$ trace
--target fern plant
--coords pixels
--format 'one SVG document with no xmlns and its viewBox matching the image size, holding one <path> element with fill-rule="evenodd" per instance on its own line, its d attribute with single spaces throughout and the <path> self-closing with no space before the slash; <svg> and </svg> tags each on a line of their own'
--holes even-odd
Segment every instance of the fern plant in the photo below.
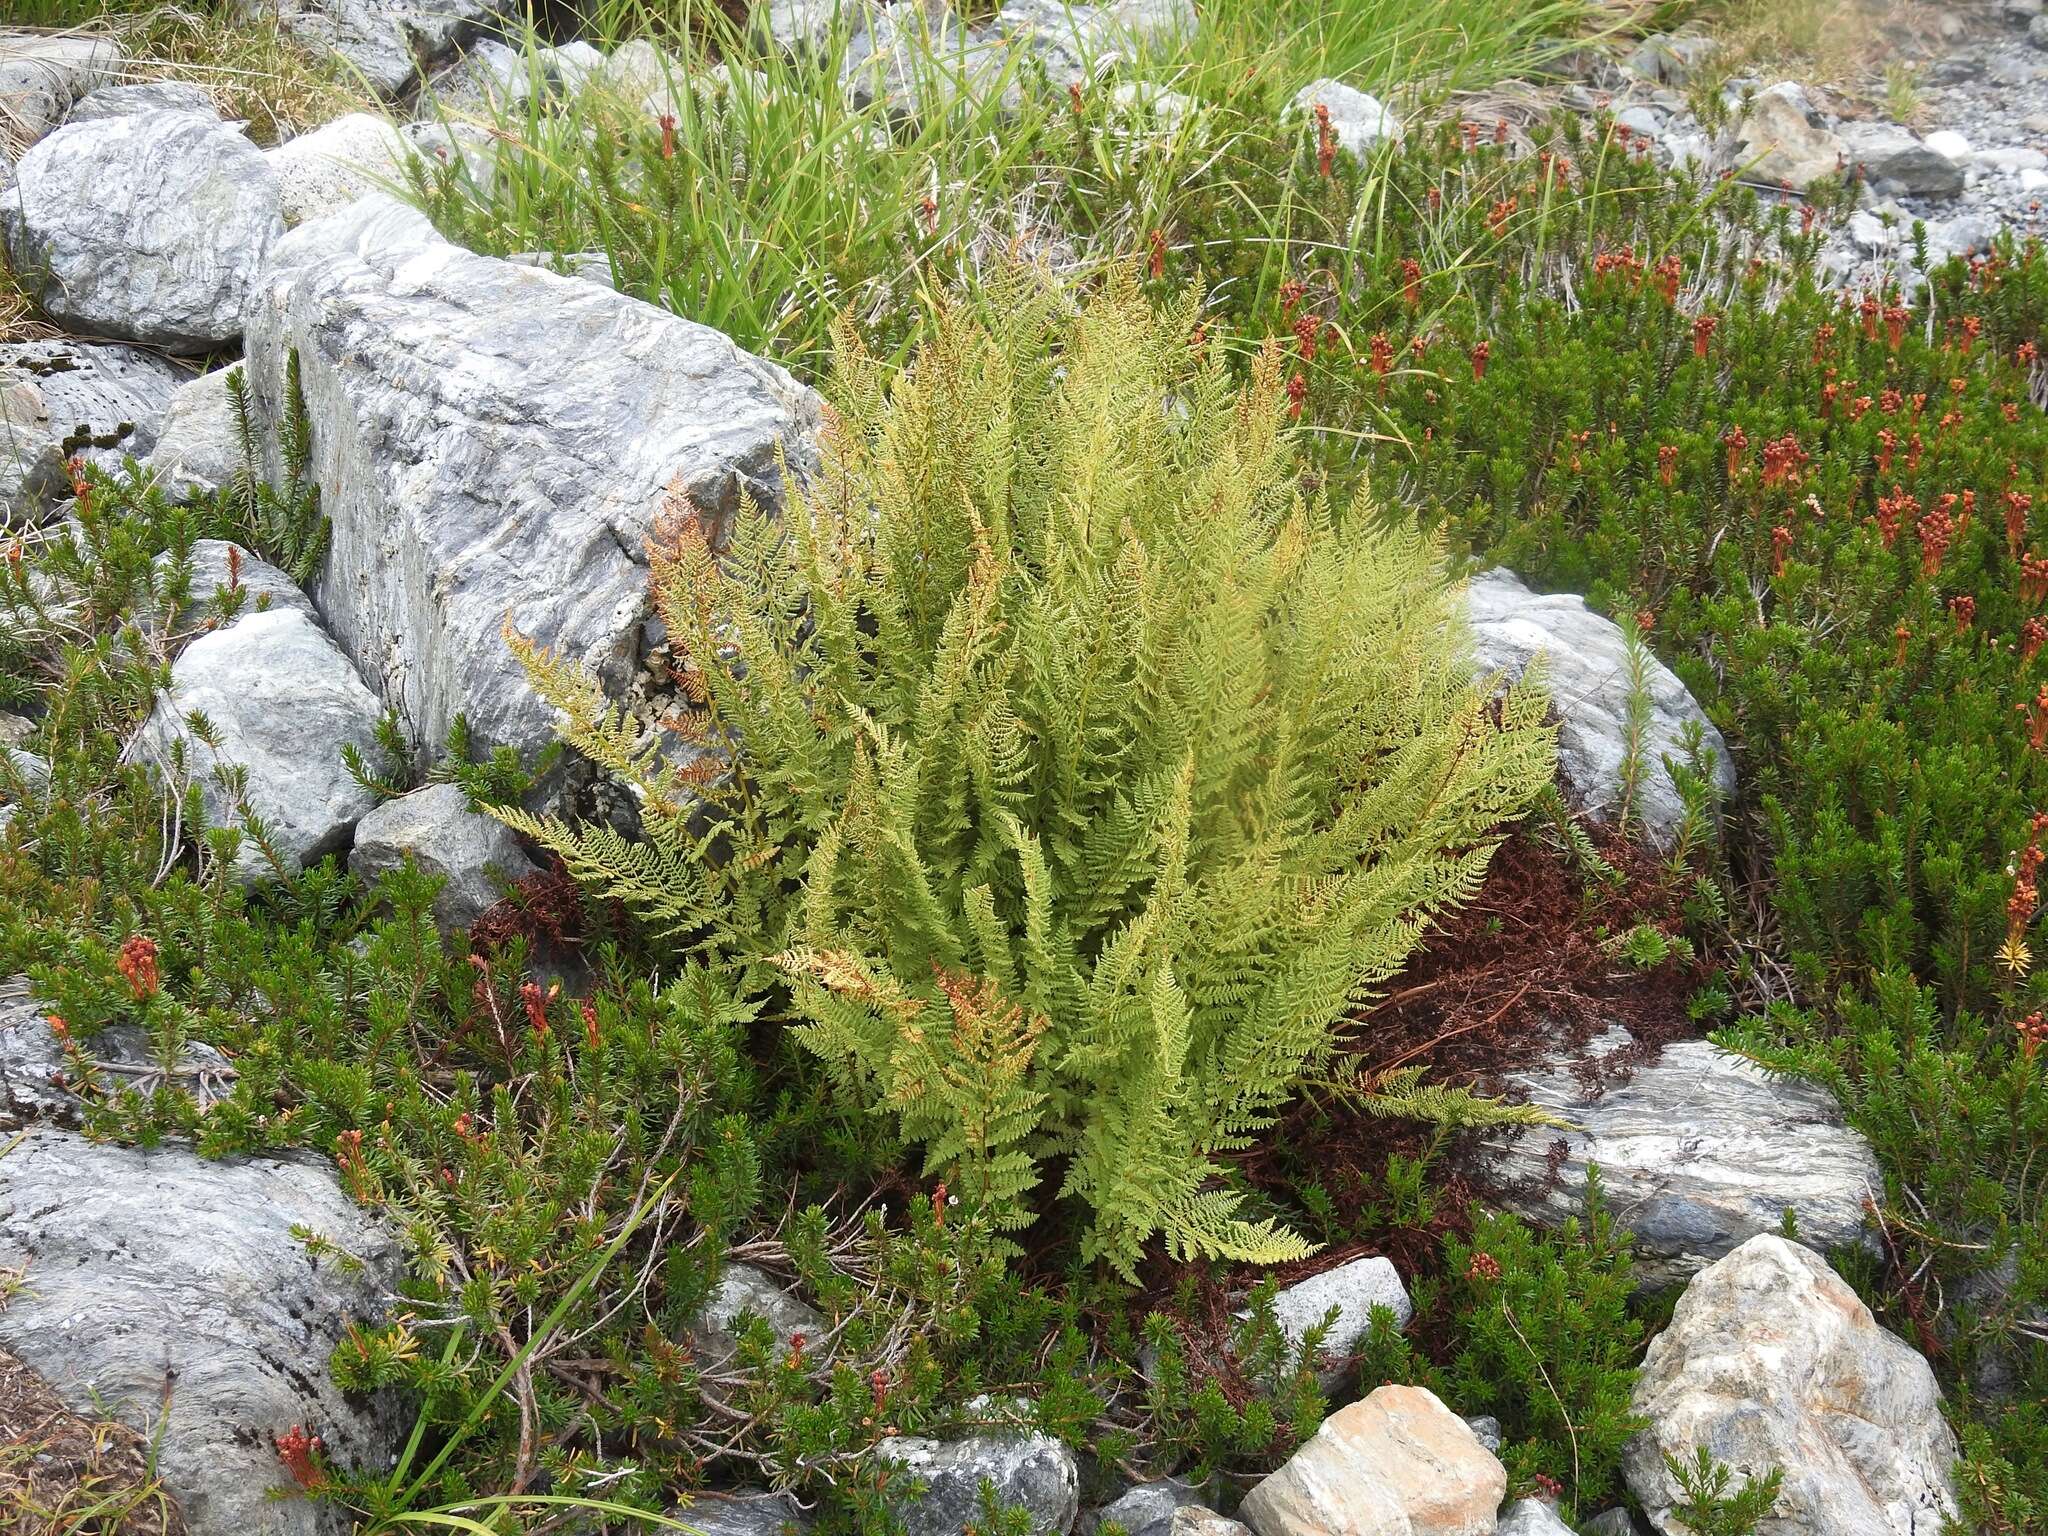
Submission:
<svg viewBox="0 0 2048 1536">
<path fill-rule="evenodd" d="M 1048 1165 L 1091 1214 L 1083 1251 L 1128 1276 L 1155 1234 L 1173 1255 L 1279 1262 L 1309 1249 L 1275 1221 L 1243 1217 L 1222 1161 L 1266 1130 L 1360 1000 L 1401 965 L 1434 915 L 1472 893 L 1500 826 L 1547 782 L 1552 744 L 1539 694 L 1517 688 L 1495 705 L 1471 675 L 1436 548 L 1426 536 L 1356 506 L 1345 520 L 1303 492 L 1289 435 L 1281 354 L 1269 348 L 1240 388 L 1216 350 L 1199 345 L 1200 294 L 1154 309 L 1127 272 L 1079 307 L 1044 279 L 1013 272 L 985 307 L 941 306 L 914 366 L 892 371 L 842 330 L 823 471 L 776 520 L 749 506 L 716 552 L 700 521 L 670 517 L 651 569 L 692 704 L 675 742 L 639 728 L 556 660 L 521 644 L 537 686 L 564 715 L 571 743 L 636 786 L 645 839 L 507 814 L 586 877 L 663 925 L 777 970 L 792 988 L 797 1036 L 863 1105 L 895 1117 L 958 1196 L 1007 1231 L 1030 1223 Z"/>
</svg>

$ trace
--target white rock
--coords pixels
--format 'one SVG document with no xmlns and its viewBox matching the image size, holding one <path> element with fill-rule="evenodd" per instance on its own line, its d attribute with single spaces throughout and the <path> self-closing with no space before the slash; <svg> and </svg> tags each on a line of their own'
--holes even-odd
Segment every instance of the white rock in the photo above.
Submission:
<svg viewBox="0 0 2048 1536">
<path fill-rule="evenodd" d="M 1405 1327 L 1413 1315 L 1413 1304 L 1394 1265 L 1382 1255 L 1359 1258 L 1281 1289 L 1274 1297 L 1275 1318 L 1284 1334 L 1298 1345 L 1312 1327 L 1320 1326 L 1334 1307 L 1337 1315 L 1322 1343 L 1324 1356 L 1340 1362 L 1356 1350 L 1369 1334 L 1373 1307 L 1386 1307 L 1393 1315 L 1397 1329 Z M 1329 1370 L 1325 1379 L 1341 1379 L 1346 1372 L 1340 1363 Z"/>
<path fill-rule="evenodd" d="M 337 1466 L 377 1477 L 387 1472 L 406 1419 L 386 1395 L 352 1403 L 331 1382 L 325 1363 L 352 1320 L 377 1321 L 404 1268 L 398 1238 L 345 1195 L 327 1158 L 211 1160 L 175 1144 L 145 1150 L 95 1143 L 74 1132 L 45 1126 L 31 1129 L 8 1152 L 0 1182 L 0 1263 L 32 1276 L 0 1313 L 0 1344 L 44 1377 L 71 1409 L 87 1415 L 112 1414 L 158 1443 L 152 1462 L 191 1536 L 346 1536 L 354 1524 L 343 1506 L 298 1496 L 270 1437 L 299 1424 L 320 1435 Z M 354 1261 L 314 1256 L 296 1230 L 316 1233 Z"/>
<path fill-rule="evenodd" d="M 1627 645 L 1619 627 L 1588 609 L 1580 596 L 1538 596 L 1507 570 L 1497 568 L 1472 579 L 1465 597 L 1479 670 L 1518 679 L 1539 656 L 1546 657 L 1545 679 L 1559 723 L 1558 772 L 1569 798 L 1596 821 L 1612 821 L 1620 811 L 1627 752 L 1631 686 Z M 1652 655 L 1643 680 L 1649 713 L 1642 739 L 1636 817 L 1645 837 L 1659 846 L 1669 846 L 1683 822 L 1684 806 L 1664 761 L 1668 756 L 1684 762 L 1683 738 L 1689 723 L 1700 727 L 1702 749 L 1713 757 L 1713 779 L 1725 798 L 1734 795 L 1737 780 L 1727 744 L 1677 677 Z"/>
<path fill-rule="evenodd" d="M 1924 141 L 1928 147 L 1952 160 L 1961 161 L 1970 158 L 1972 147 L 1966 136 L 1952 130 L 1939 130 L 1926 135 Z"/>
<path fill-rule="evenodd" d="M 1488 1134 L 1476 1140 L 1474 1156 L 1487 1184 L 1499 1186 L 1501 1202 L 1536 1224 L 1554 1229 L 1582 1211 L 1587 1164 L 1598 1164 L 1609 1208 L 1636 1235 L 1638 1271 L 1651 1285 L 1679 1282 L 1756 1235 L 1779 1230 L 1786 1210 L 1793 1211 L 1801 1233 L 1826 1246 L 1873 1246 L 1864 1222 L 1863 1203 L 1882 1194 L 1882 1175 L 1868 1142 L 1847 1125 L 1832 1096 L 1816 1085 L 1778 1077 L 1703 1040 L 1666 1045 L 1656 1060 L 1617 1071 L 1599 1065 L 1631 1039 L 1616 1026 L 1578 1052 L 1507 1075 L 1507 1082 L 1574 1127 Z M 1568 1150 L 1553 1170 L 1552 1145 L 1561 1140 Z"/>
<path fill-rule="evenodd" d="M 476 255 L 443 241 L 420 214 L 374 196 L 282 240 L 251 313 L 248 352 L 252 384 L 268 421 L 281 410 L 286 352 L 297 349 L 314 444 L 313 469 L 334 534 L 315 598 L 336 638 L 397 711 L 416 746 L 438 748 L 458 710 L 466 714 L 477 745 L 537 750 L 553 738 L 552 712 L 533 694 L 501 634 L 505 621 L 621 688 L 635 675 L 648 603 L 644 547 L 666 486 L 680 488 L 716 522 L 734 512 L 742 485 L 770 507 L 782 499 L 781 451 L 798 473 L 813 462 L 819 400 L 781 369 L 743 352 L 722 335 L 591 283 Z"/>
<path fill-rule="evenodd" d="M 241 310 L 272 243 L 282 231 L 277 178 L 259 151 L 235 129 L 188 112 L 162 111 L 66 126 L 41 141 L 19 162 L 14 190 L 0 202 L 0 230 L 17 273 L 24 275 L 50 318 L 77 331 L 159 345 L 171 351 L 203 352 L 229 344 L 241 334 Z"/>
<path fill-rule="evenodd" d="M 150 453 L 174 393 L 185 374 L 154 353 L 132 347 L 57 339 L 0 344 L 0 524 L 38 521 L 72 494 L 66 464 L 73 456 L 112 470 L 126 457 Z"/>
<path fill-rule="evenodd" d="M 503 823 L 469 808 L 468 796 L 455 785 L 442 782 L 386 801 L 359 821 L 348 866 L 368 884 L 410 860 L 424 873 L 442 878 L 444 882 L 434 901 L 434 915 L 443 932 L 464 932 L 498 900 L 503 886 L 533 873 L 537 868 L 520 847 L 517 837 Z"/>
<path fill-rule="evenodd" d="M 123 60 L 120 47 L 110 38 L 88 34 L 0 30 L 0 150 L 18 155 L 58 125 L 75 102 L 114 78 Z"/>
<path fill-rule="evenodd" d="M 1553 1506 L 1536 1498 L 1523 1498 L 1510 1505 L 1500 1516 L 1496 1536 L 1572 1536 L 1572 1528 L 1561 1520 Z"/>
<path fill-rule="evenodd" d="M 1362 158 L 1375 145 L 1402 137 L 1403 128 L 1398 118 L 1374 97 L 1332 78 L 1314 81 L 1296 94 L 1291 103 L 1293 110 L 1312 118 L 1317 106 L 1326 108 L 1339 146 L 1353 155 Z"/>
<path fill-rule="evenodd" d="M 850 32 L 865 12 L 862 0 L 768 0 L 752 7 L 751 15 L 757 46 L 777 50 L 796 60 L 821 59 L 830 51 L 835 37 Z"/>
<path fill-rule="evenodd" d="M 199 85 L 187 82 L 160 80 L 133 84 L 103 86 L 91 92 L 72 107 L 64 121 L 68 124 L 161 111 L 184 111 L 217 121 L 220 115 L 209 92 Z"/>
<path fill-rule="evenodd" d="M 1975 151 L 1973 158 L 1978 165 L 1991 169 L 2009 172 L 2048 170 L 2048 154 L 2026 147 L 2008 147 Z"/>
<path fill-rule="evenodd" d="M 214 370 L 179 385 L 170 396 L 154 446 L 144 462 L 168 495 L 182 500 L 229 486 L 243 463 L 243 446 L 228 384 L 233 367 Z"/>
<path fill-rule="evenodd" d="M 1285 1465 L 1251 1489 L 1238 1513 L 1258 1536 L 1493 1536 L 1497 1509 L 1506 1490 L 1506 1473 L 1498 1459 L 1481 1447 L 1467 1425 L 1426 1389 L 1388 1384 L 1330 1416 Z"/>
<path fill-rule="evenodd" d="M 1879 1326 L 1853 1290 L 1816 1254 L 1778 1236 L 1755 1237 L 1692 1280 L 1666 1329 L 1650 1344 L 1631 1404 L 1652 1423 L 1623 1454 L 1625 1479 L 1658 1530 L 1675 1536 L 1684 1529 L 1671 1512 L 1679 1493 L 1664 1463 L 1666 1453 L 1690 1458 L 1698 1446 L 1748 1476 L 1781 1467 L 1784 1487 L 1764 1531 L 1780 1536 L 1927 1536 L 1958 1515 L 1949 1477 L 1958 1446 L 1942 1415 L 1934 1375 L 1921 1355 Z"/>
<path fill-rule="evenodd" d="M 403 191 L 403 164 L 408 151 L 396 125 L 379 116 L 360 112 L 348 114 L 269 150 L 265 156 L 278 179 L 283 217 L 288 227 L 335 212 L 374 190 Z"/>
<path fill-rule="evenodd" d="M 250 613 L 192 642 L 172 664 L 171 683 L 127 750 L 130 759 L 150 763 L 168 775 L 182 756 L 185 774 L 199 784 L 210 825 L 241 825 L 236 797 L 222 784 L 215 765 L 246 770 L 245 804 L 259 817 L 280 860 L 288 870 L 345 849 L 353 827 L 377 802 L 349 773 L 339 753 L 346 742 L 374 762 L 380 706 L 349 662 L 303 610 L 285 607 Z M 244 881 L 266 878 L 275 872 L 253 837 L 244 835 L 234 870 Z M 220 737 L 218 754 L 200 740 L 187 717 L 199 710 Z"/>
</svg>

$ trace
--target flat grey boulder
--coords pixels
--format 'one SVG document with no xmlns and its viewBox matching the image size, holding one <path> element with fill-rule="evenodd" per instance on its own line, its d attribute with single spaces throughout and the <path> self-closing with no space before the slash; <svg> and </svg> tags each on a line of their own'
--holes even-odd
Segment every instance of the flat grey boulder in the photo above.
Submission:
<svg viewBox="0 0 2048 1536">
<path fill-rule="evenodd" d="M 999 1504 L 1026 1510 L 1034 1536 L 1064 1536 L 1078 1516 L 1079 1467 L 1073 1452 L 1056 1439 L 1020 1424 L 1017 1428 L 997 1428 L 950 1441 L 910 1436 L 883 1440 L 874 1449 L 875 1458 L 908 1478 L 893 1485 L 889 1508 L 901 1522 L 906 1536 L 955 1536 L 982 1518 L 980 1490 L 984 1481 L 994 1484 Z M 993 1414 L 1001 1408 L 983 1404 Z M 922 1494 L 910 1491 L 921 1483 Z"/>
<path fill-rule="evenodd" d="M 154 353 L 128 346 L 53 339 L 0 344 L 0 522 L 38 521 L 72 494 L 66 462 L 74 456 L 112 470 L 126 457 L 146 455 L 153 447 L 174 392 L 188 374 Z"/>
<path fill-rule="evenodd" d="M 501 632 L 505 622 L 622 691 L 637 672 L 649 606 L 645 546 L 666 487 L 688 497 L 717 527 L 736 510 L 743 490 L 771 508 L 782 502 L 781 453 L 799 474 L 814 462 L 819 399 L 780 368 L 744 352 L 719 333 L 591 283 L 474 254 L 443 241 L 416 212 L 376 195 L 293 232 L 280 243 L 250 313 L 247 368 L 267 423 L 280 417 L 287 353 L 297 350 L 313 445 L 312 472 L 334 532 L 315 596 L 331 632 L 400 717 L 415 746 L 437 749 L 462 711 L 478 746 L 536 751 L 553 738 L 552 713 L 530 689 Z"/>
<path fill-rule="evenodd" d="M 690 1321 L 691 1343 L 699 1366 L 713 1372 L 730 1363 L 739 1347 L 744 1317 L 755 1316 L 769 1323 L 779 1353 L 788 1354 L 800 1335 L 810 1351 L 818 1352 L 828 1325 L 824 1317 L 808 1304 L 788 1294 L 774 1278 L 758 1268 L 741 1262 L 725 1264 L 710 1296 Z"/>
<path fill-rule="evenodd" d="M 84 97 L 72 107 L 64 120 L 66 125 L 162 111 L 182 111 L 219 121 L 220 114 L 209 92 L 201 86 L 188 82 L 160 80 L 139 83 L 102 86 Z"/>
<path fill-rule="evenodd" d="M 82 1121 L 83 1102 L 72 1090 L 73 1067 L 49 1021 L 48 1010 L 34 999 L 26 977 L 0 981 L 0 1131 L 12 1132 L 40 1122 L 74 1128 Z M 148 1093 L 165 1080 L 155 1043 L 142 1028 L 119 1022 L 78 1038 L 78 1043 L 99 1069 L 99 1086 L 105 1094 Z M 202 1105 L 219 1100 L 232 1088 L 236 1070 L 214 1046 L 190 1040 L 183 1048 L 174 1079 Z M 5 1167 L 0 1165 L 0 1183 L 4 1183 Z"/>
<path fill-rule="evenodd" d="M 1338 146 L 1361 159 L 1376 145 L 1401 138 L 1402 126 L 1398 118 L 1372 95 L 1333 79 L 1325 78 L 1303 87 L 1292 100 L 1292 110 L 1312 120 L 1319 106 L 1326 111 Z"/>
<path fill-rule="evenodd" d="M 1504 568 L 1474 576 L 1465 594 L 1478 671 L 1519 679 L 1539 657 L 1544 658 L 1544 678 L 1558 721 L 1557 770 L 1568 798 L 1594 821 L 1611 822 L 1623 812 L 1633 687 L 1629 651 L 1622 630 L 1571 595 L 1537 595 Z M 1646 652 L 1640 700 L 1644 713 L 1638 739 L 1638 771 L 1632 821 L 1653 845 L 1668 848 L 1684 823 L 1685 808 L 1665 759 L 1684 761 L 1687 726 L 1697 726 L 1703 753 L 1712 757 L 1712 778 L 1723 799 L 1734 796 L 1737 776 L 1726 743 L 1677 676 Z"/>
<path fill-rule="evenodd" d="M 1471 1154 L 1475 1171 L 1505 1205 L 1537 1224 L 1554 1229 L 1582 1211 L 1587 1164 L 1598 1164 L 1609 1209 L 1636 1237 L 1639 1275 L 1651 1286 L 1679 1282 L 1760 1233 L 1777 1232 L 1790 1209 L 1802 1237 L 1822 1247 L 1873 1245 L 1864 1223 L 1864 1202 L 1882 1192 L 1882 1175 L 1868 1142 L 1846 1124 L 1833 1097 L 1817 1085 L 1784 1079 L 1702 1040 L 1671 1044 L 1652 1062 L 1603 1074 L 1598 1063 L 1630 1042 L 1618 1026 L 1593 1040 L 1581 1054 L 1505 1075 L 1504 1082 L 1576 1127 L 1483 1134 Z M 1561 1140 L 1568 1150 L 1555 1164 L 1550 1151 Z"/>
<path fill-rule="evenodd" d="M 229 386 L 232 365 L 188 379 L 174 389 L 164 410 L 155 442 L 143 462 L 159 484 L 173 499 L 190 499 L 231 485 L 244 459 L 242 440 Z"/>
<path fill-rule="evenodd" d="M 244 19 L 274 15 L 284 28 L 307 47 L 332 54 L 380 95 L 394 100 L 407 94 L 436 64 L 445 61 L 515 9 L 503 0 L 237 0 L 234 10 Z"/>
<path fill-rule="evenodd" d="M 339 753 L 347 743 L 374 761 L 380 706 L 350 663 L 306 611 L 289 606 L 247 613 L 190 643 L 172 664 L 171 682 L 127 750 L 129 757 L 200 784 L 208 824 L 246 826 L 251 814 L 259 820 L 270 848 L 288 872 L 346 849 L 355 824 L 376 805 L 376 796 L 351 777 Z M 264 879 L 276 872 L 256 836 L 244 834 L 234 868 L 242 880 Z M 196 710 L 220 739 L 217 750 L 203 742 L 190 717 Z M 239 795 L 223 780 L 235 769 L 246 781 Z"/>
<path fill-rule="evenodd" d="M 1651 1423 L 1624 1451 L 1623 1476 L 1657 1530 L 1675 1536 L 1686 1529 L 1672 1511 L 1680 1496 L 1663 1458 L 1694 1456 L 1696 1446 L 1749 1477 L 1782 1468 L 1783 1491 L 1758 1536 L 1933 1536 L 1959 1515 L 1949 1477 L 1958 1446 L 1941 1412 L 1939 1388 L 1925 1359 L 1878 1324 L 1858 1296 L 1816 1253 L 1776 1235 L 1752 1239 L 1695 1278 L 1677 1304 L 1670 1325 L 1649 1345 L 1631 1405 Z"/>
<path fill-rule="evenodd" d="M 1888 123 L 1844 123 L 1839 132 L 1848 166 L 1861 174 L 1878 196 L 1953 196 L 1963 192 L 1966 180 L 1964 166 L 1933 148 L 1908 129 Z"/>
<path fill-rule="evenodd" d="M 73 1131 L 38 1126 L 27 1131 L 0 1162 L 0 1264 L 23 1268 L 25 1284 L 0 1314 L 0 1345 L 27 1363 L 78 1413 L 110 1414 L 146 1435 L 162 1430 L 156 1467 L 191 1536 L 346 1536 L 352 1521 L 340 1506 L 298 1498 L 272 1438 L 298 1424 L 319 1435 L 336 1465 L 377 1473 L 388 1468 L 402 1426 L 394 1403 L 352 1404 L 333 1386 L 326 1361 L 352 1319 L 378 1319 L 402 1271 L 397 1237 L 349 1200 L 322 1159 L 208 1162 L 183 1145 L 144 1150 L 92 1143 Z M 308 1251 L 294 1227 L 317 1234 L 360 1262 L 359 1271 Z"/>
<path fill-rule="evenodd" d="M 204 352 L 228 345 L 241 335 L 241 312 L 272 243 L 282 231 L 277 178 L 260 152 L 236 128 L 186 111 L 159 111 L 67 125 L 35 145 L 16 166 L 16 186 L 0 203 L 0 230 L 16 274 L 53 320 L 75 331 L 153 344 L 174 352 Z"/>
<path fill-rule="evenodd" d="M 111 38 L 76 32 L 61 33 L 0 29 L 0 155 L 21 153 L 61 123 L 75 102 L 114 78 L 122 62 L 122 51 Z"/>
<path fill-rule="evenodd" d="M 470 808 L 467 794 L 455 785 L 443 782 L 386 801 L 358 822 L 349 863 L 354 874 L 371 883 L 411 859 L 421 871 L 444 880 L 433 906 L 436 922 L 447 933 L 464 932 L 500 898 L 501 887 L 537 871 L 509 827 Z"/>
</svg>

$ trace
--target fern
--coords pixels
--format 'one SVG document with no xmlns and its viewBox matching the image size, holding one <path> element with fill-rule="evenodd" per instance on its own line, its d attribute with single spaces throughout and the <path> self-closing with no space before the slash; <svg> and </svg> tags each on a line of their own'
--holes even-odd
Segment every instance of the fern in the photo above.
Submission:
<svg viewBox="0 0 2048 1536">
<path fill-rule="evenodd" d="M 798 1037 L 864 1105 L 895 1118 L 938 1173 L 998 1231 L 1027 1223 L 1044 1169 L 1092 1213 L 1083 1253 L 1129 1276 L 1154 1237 L 1172 1254 L 1275 1263 L 1310 1251 L 1296 1234 L 1241 1214 L 1224 1159 L 1265 1135 L 1360 1001 L 1398 969 L 1435 916 L 1477 888 L 1501 822 L 1522 812 L 1549 775 L 1551 741 L 1537 692 L 1513 690 L 1496 710 L 1474 681 L 1451 619 L 1450 588 L 1433 542 L 1360 506 L 1347 521 L 1302 491 L 1286 426 L 1282 358 L 1270 349 L 1239 388 L 1218 356 L 1195 347 L 1199 293 L 1155 311 L 1124 273 L 1078 309 L 1048 281 L 1013 272 L 984 311 L 942 306 L 914 367 L 894 372 L 842 331 L 823 472 L 775 520 L 747 504 L 720 550 L 680 504 L 650 565 L 693 708 L 672 737 L 629 721 L 588 679 L 513 637 L 572 745 L 634 787 L 644 839 L 499 813 L 560 852 L 572 869 L 672 931 L 774 969 L 793 988 Z M 1405 1080 L 1383 1099 L 1435 1117 L 1486 1116 L 1482 1103 Z"/>
</svg>

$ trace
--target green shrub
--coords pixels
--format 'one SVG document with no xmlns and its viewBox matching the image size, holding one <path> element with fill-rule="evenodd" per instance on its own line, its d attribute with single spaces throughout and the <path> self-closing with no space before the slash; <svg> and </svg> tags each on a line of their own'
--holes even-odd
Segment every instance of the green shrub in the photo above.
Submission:
<svg viewBox="0 0 2048 1536">
<path fill-rule="evenodd" d="M 801 1042 L 830 1063 L 839 1086 L 926 1146 L 928 1168 L 1004 1228 L 1022 1227 L 1046 1162 L 1093 1214 L 1084 1252 L 1130 1274 L 1146 1239 L 1164 1233 L 1170 1253 L 1272 1261 L 1307 1249 L 1272 1221 L 1243 1222 L 1217 1158 L 1266 1128 L 1354 1002 L 1398 967 L 1433 914 L 1475 888 L 1500 823 L 1527 805 L 1549 772 L 1541 698 L 1517 689 L 1493 712 L 1446 631 L 1445 581 L 1428 541 L 1398 529 L 1335 538 L 1324 506 L 1301 499 L 1285 434 L 1277 354 L 1238 392 L 1213 354 L 1193 348 L 1194 298 L 1159 313 L 1122 280 L 1070 316 L 1057 289 L 1020 277 L 989 323 L 946 309 L 913 368 L 897 377 L 849 343 L 823 473 L 778 522 L 750 509 L 717 556 L 700 532 L 655 561 L 661 608 L 700 703 L 693 746 L 736 754 L 728 781 L 661 771 L 657 752 L 561 667 L 534 656 L 536 683 L 570 718 L 569 740 L 636 783 L 649 841 L 512 816 L 601 889 L 670 924 L 724 929 L 793 978 Z"/>
<path fill-rule="evenodd" d="M 1629 1308 L 1636 1283 L 1628 1233 L 1617 1228 L 1605 1207 L 1596 1171 L 1589 1170 L 1584 1219 L 1572 1218 L 1556 1235 L 1537 1234 L 1511 1215 L 1477 1212 L 1470 1237 L 1447 1244 L 1447 1299 L 1455 1319 L 1455 1352 L 1445 1372 L 1446 1395 L 1463 1413 L 1491 1413 L 1503 1425 L 1503 1458 L 1518 1483 L 1548 1476 L 1563 1485 L 1575 1507 L 1592 1507 L 1616 1489 L 1622 1448 L 1645 1424 L 1629 1407 L 1644 1330 Z"/>
</svg>

